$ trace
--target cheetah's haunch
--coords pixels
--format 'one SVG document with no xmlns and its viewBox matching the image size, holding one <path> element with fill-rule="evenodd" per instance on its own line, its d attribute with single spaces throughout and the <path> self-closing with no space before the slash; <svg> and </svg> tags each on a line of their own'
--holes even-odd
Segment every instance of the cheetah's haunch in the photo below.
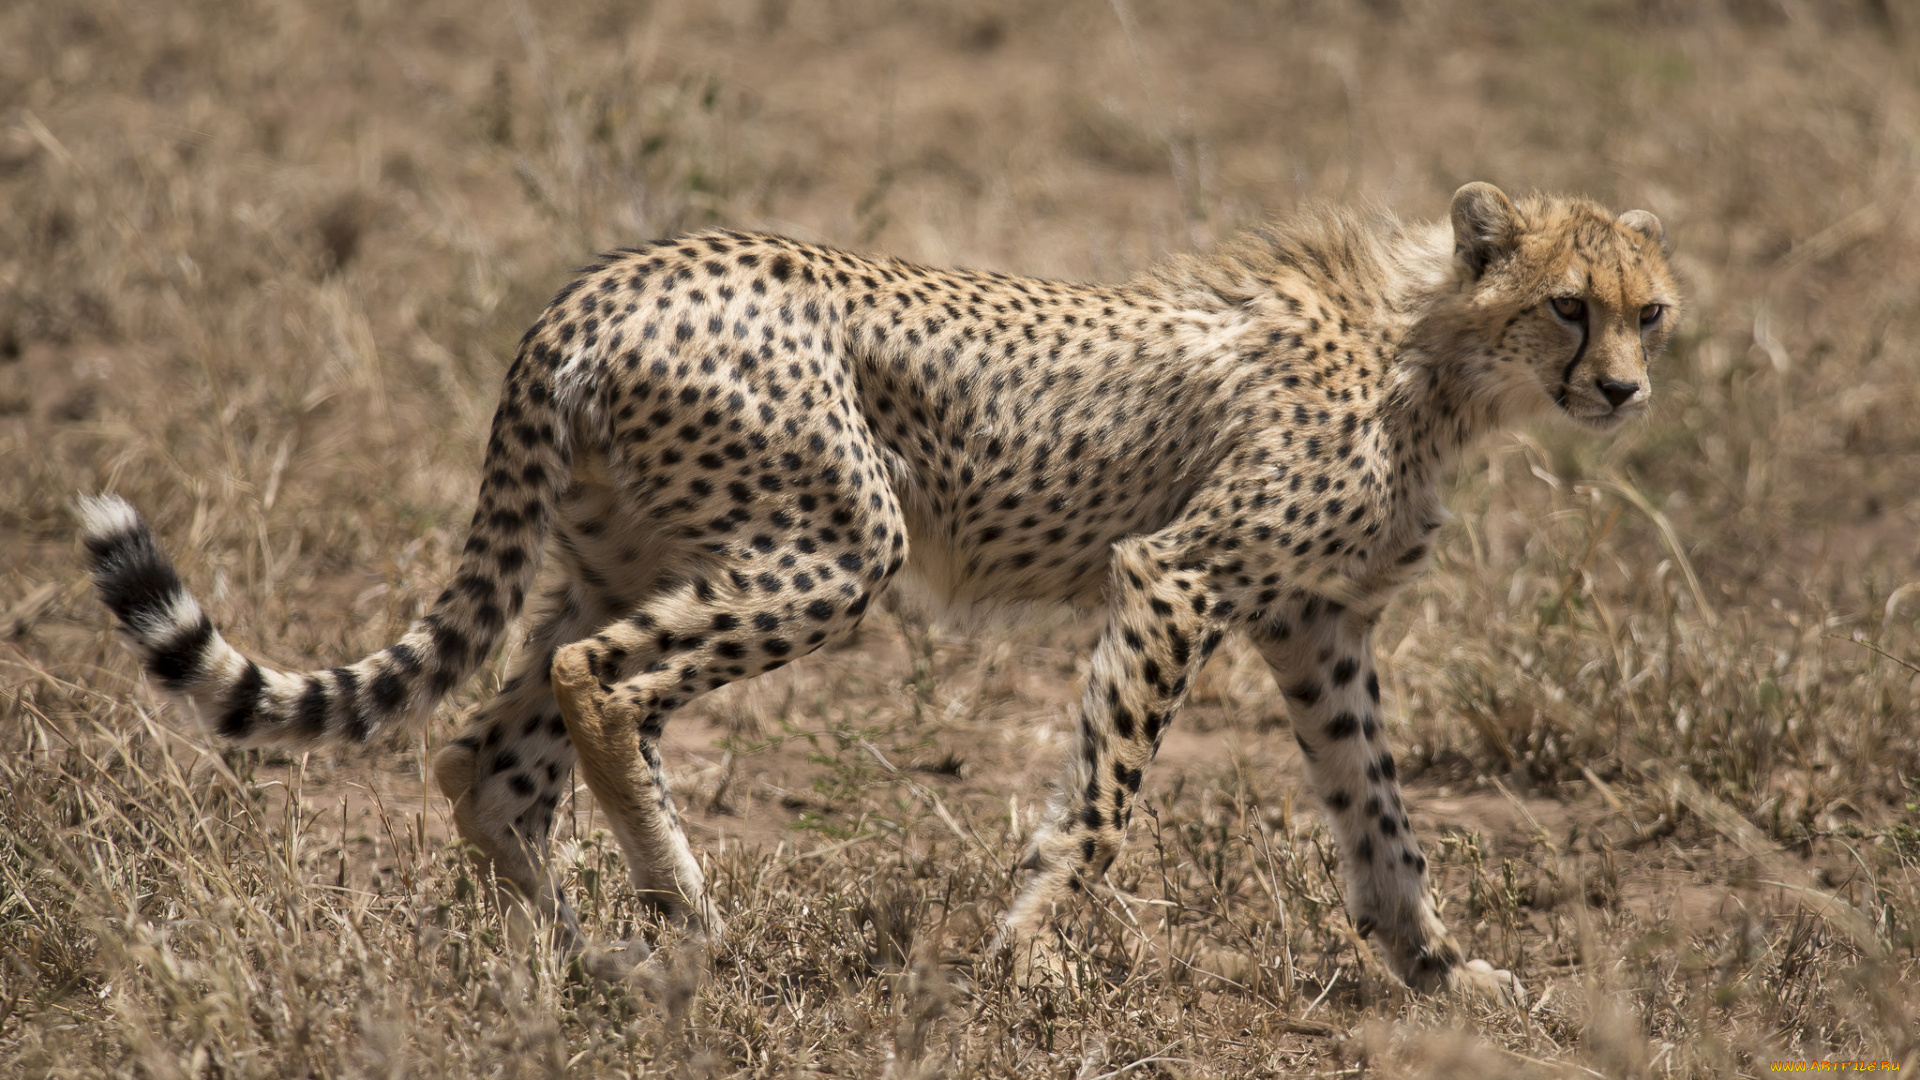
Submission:
<svg viewBox="0 0 1920 1080">
<path fill-rule="evenodd" d="M 1280 680 L 1309 774 L 1339 843 L 1354 926 L 1378 939 L 1392 969 L 1414 987 L 1513 988 L 1506 974 L 1465 959 L 1434 913 L 1380 720 L 1370 632 L 1389 597 L 1421 567 L 1442 514 L 1438 491 L 1463 449 L 1490 430 L 1546 410 L 1601 429 L 1640 413 L 1649 398 L 1648 365 L 1667 345 L 1678 297 L 1656 218 L 1566 197 L 1508 198 L 1489 184 L 1456 192 L 1449 226 L 1334 213 L 1270 226 L 1116 286 L 1084 285 L 924 267 L 761 235 L 710 232 L 611 254 L 563 289 L 523 339 L 492 426 L 472 530 L 451 585 L 398 643 L 348 666 L 299 674 L 265 669 L 228 646 L 185 589 L 143 521 L 116 497 L 82 501 L 83 533 L 94 580 L 153 678 L 234 743 L 366 740 L 381 726 L 424 711 L 472 673 L 522 607 L 545 557 L 561 571 L 502 688 L 435 763 L 462 835 L 542 912 L 576 925 L 541 866 L 554 809 L 576 763 L 612 821 L 640 892 L 714 938 L 721 930 L 667 791 L 657 741 L 668 716 L 695 695 L 794 661 L 849 630 L 903 572 L 941 598 L 964 602 L 1104 599 L 1108 618 L 1078 705 L 1079 739 L 1050 819 L 1032 843 L 1029 882 L 1004 921 L 1002 944 L 1023 952 L 1058 903 L 1098 879 L 1119 850 L 1144 773 L 1196 674 L 1226 633 L 1248 634 Z"/>
</svg>

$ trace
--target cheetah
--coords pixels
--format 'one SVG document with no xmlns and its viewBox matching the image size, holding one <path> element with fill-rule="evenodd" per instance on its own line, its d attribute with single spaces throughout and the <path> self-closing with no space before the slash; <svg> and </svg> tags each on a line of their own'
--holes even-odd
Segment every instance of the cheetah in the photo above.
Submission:
<svg viewBox="0 0 1920 1080">
<path fill-rule="evenodd" d="M 1147 767 L 1200 669 L 1228 632 L 1243 633 L 1271 667 L 1339 852 L 1351 921 L 1411 988 L 1518 992 L 1511 975 L 1465 955 L 1437 917 L 1384 732 L 1371 632 L 1389 599 L 1428 561 L 1444 484 L 1475 439 L 1543 411 L 1604 431 L 1642 413 L 1680 307 L 1662 226 L 1651 212 L 1612 213 L 1581 197 L 1509 196 L 1480 182 L 1455 193 L 1448 223 L 1406 224 L 1382 212 L 1321 211 L 1246 232 L 1208 255 L 1176 257 L 1122 285 L 1091 285 L 933 268 L 766 235 L 715 230 L 608 254 L 563 288 L 522 339 L 492 422 L 472 524 L 453 580 L 397 643 L 344 667 L 289 674 L 244 657 L 218 634 L 134 509 L 114 496 L 82 500 L 83 541 L 93 580 L 151 677 L 230 744 L 364 742 L 385 726 L 422 714 L 470 676 L 526 605 L 542 565 L 558 563 L 500 689 L 434 759 L 434 774 L 475 857 L 573 941 L 579 924 L 542 865 L 556 806 L 576 766 L 610 821 L 637 890 L 688 933 L 718 944 L 724 931 L 668 792 L 658 743 L 669 715 L 699 694 L 783 666 L 847 634 L 896 581 L 966 606 L 1047 600 L 1102 605 L 1106 620 L 1074 711 L 1078 746 L 1021 866 L 1025 881 L 999 927 L 998 948 L 1032 956 L 1058 907 L 1097 881 L 1120 850 Z"/>
</svg>

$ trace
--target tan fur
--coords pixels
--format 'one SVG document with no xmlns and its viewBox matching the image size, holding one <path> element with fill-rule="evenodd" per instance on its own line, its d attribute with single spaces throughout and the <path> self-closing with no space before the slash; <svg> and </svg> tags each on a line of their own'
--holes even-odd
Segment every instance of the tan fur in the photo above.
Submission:
<svg viewBox="0 0 1920 1080">
<path fill-rule="evenodd" d="M 335 672 L 291 674 L 259 668 L 213 634 L 130 508 L 107 499 L 88 511 L 96 579 L 156 675 L 237 741 L 356 737 L 433 701 L 470 670 L 520 608 L 543 551 L 562 570 L 502 689 L 435 764 L 462 834 L 519 893 L 573 926 L 540 866 L 554 809 L 575 762 L 611 819 L 641 893 L 715 942 L 721 929 L 667 793 L 657 745 L 666 718 L 694 695 L 792 661 L 849 631 L 903 571 L 937 599 L 977 607 L 1046 602 L 1105 603 L 1108 619 L 1076 711 L 1079 743 L 1000 940 L 1027 956 L 1057 905 L 1096 882 L 1120 847 L 1144 773 L 1195 676 L 1225 633 L 1246 634 L 1273 668 L 1344 861 L 1352 918 L 1412 986 L 1517 991 L 1509 976 L 1465 959 L 1434 913 L 1381 726 L 1370 631 L 1386 602 L 1424 563 L 1444 484 L 1464 448 L 1491 430 L 1547 410 L 1602 429 L 1640 412 L 1677 312 L 1659 221 L 1641 210 L 1616 217 L 1582 199 L 1506 196 L 1482 183 L 1458 191 L 1445 226 L 1329 213 L 1265 227 L 1117 286 L 1082 285 L 923 267 L 760 235 L 711 232 L 610 255 L 562 292 L 528 333 L 505 383 L 471 538 L 452 586 L 401 644 Z"/>
</svg>

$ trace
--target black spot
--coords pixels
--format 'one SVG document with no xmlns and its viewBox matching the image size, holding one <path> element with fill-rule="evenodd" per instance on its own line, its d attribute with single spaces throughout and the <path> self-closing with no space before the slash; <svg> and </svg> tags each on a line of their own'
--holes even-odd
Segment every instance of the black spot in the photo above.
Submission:
<svg viewBox="0 0 1920 1080">
<path fill-rule="evenodd" d="M 311 738 L 317 738 L 324 734 L 329 703 L 325 684 L 320 680 L 310 676 L 306 680 L 305 688 L 297 705 L 294 720 L 296 732 Z"/>
<path fill-rule="evenodd" d="M 245 669 L 227 697 L 223 714 L 216 729 L 224 737 L 235 739 L 243 738 L 251 729 L 264 685 L 264 675 L 258 665 L 249 660 Z"/>
<path fill-rule="evenodd" d="M 406 683 L 396 671 L 389 667 L 383 669 L 374 678 L 368 688 L 370 701 L 381 714 L 392 714 L 398 711 L 404 701 L 406 693 Z"/>
<path fill-rule="evenodd" d="M 1341 712 L 1334 716 L 1325 726 L 1324 733 L 1329 739 L 1337 740 L 1353 737 L 1359 730 L 1359 721 L 1351 712 Z"/>
<path fill-rule="evenodd" d="M 1316 751 L 1296 729 L 1295 734 L 1296 742 L 1305 757 L 1310 761 L 1316 760 Z"/>
<path fill-rule="evenodd" d="M 1348 809 L 1351 805 L 1351 795 L 1345 791 L 1335 791 L 1328 794 L 1325 798 L 1325 802 L 1329 809 L 1339 812 Z"/>
<path fill-rule="evenodd" d="M 147 670 L 165 686 L 171 689 L 181 689 L 195 680 L 199 675 L 206 658 L 205 653 L 214 635 L 214 630 L 209 620 L 203 616 L 197 622 L 169 640 L 155 645 L 153 655 L 146 661 Z"/>
<path fill-rule="evenodd" d="M 348 713 L 345 735 L 352 741 L 363 742 L 372 735 L 372 726 L 359 698 L 360 681 L 358 676 L 351 668 L 332 668 L 330 674 L 335 678 L 338 695 Z"/>
<path fill-rule="evenodd" d="M 1352 680 L 1358 671 L 1358 663 L 1352 658 L 1342 658 L 1334 667 L 1331 673 L 1332 682 L 1336 686 L 1344 686 Z"/>
</svg>

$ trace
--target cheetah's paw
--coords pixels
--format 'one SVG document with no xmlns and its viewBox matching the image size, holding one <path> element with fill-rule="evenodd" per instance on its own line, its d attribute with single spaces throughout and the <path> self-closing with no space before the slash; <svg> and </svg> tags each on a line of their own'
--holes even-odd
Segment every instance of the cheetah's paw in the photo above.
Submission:
<svg viewBox="0 0 1920 1080">
<path fill-rule="evenodd" d="M 629 980 L 649 962 L 653 955 L 652 947 L 643 938 L 630 941 L 617 941 L 582 949 L 578 955 L 581 970 L 592 977 L 609 983 L 620 984 Z"/>
<path fill-rule="evenodd" d="M 1014 984 L 1023 990 L 1046 985 L 1068 985 L 1072 975 L 1067 956 L 1050 934 L 1015 937 L 1006 936 L 988 951 L 1007 963 Z"/>
<path fill-rule="evenodd" d="M 1509 1007 L 1524 1009 L 1529 1001 L 1525 988 L 1510 971 L 1496 968 L 1483 959 L 1472 959 L 1454 968 L 1448 978 L 1449 990 L 1488 999 Z"/>
</svg>

